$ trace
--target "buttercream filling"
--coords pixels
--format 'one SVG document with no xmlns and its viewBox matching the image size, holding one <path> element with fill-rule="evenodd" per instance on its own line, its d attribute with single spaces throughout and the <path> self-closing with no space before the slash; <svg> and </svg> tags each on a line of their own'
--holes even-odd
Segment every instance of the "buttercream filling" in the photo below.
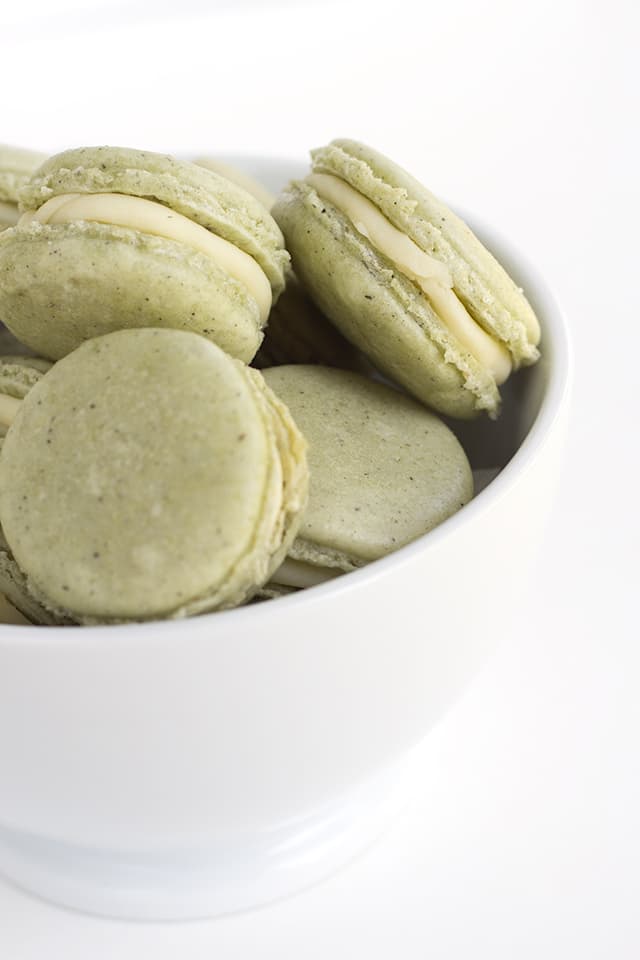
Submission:
<svg viewBox="0 0 640 960">
<path fill-rule="evenodd" d="M 279 585 L 300 588 L 306 588 L 326 582 L 338 576 L 342 575 L 343 571 L 338 569 L 318 566 L 302 561 L 286 558 L 272 576 L 270 582 Z"/>
<path fill-rule="evenodd" d="M 17 205 L 9 202 L 0 201 L 0 230 L 13 226 L 18 222 L 19 217 L 19 213 Z"/>
<path fill-rule="evenodd" d="M 272 299 L 271 286 L 264 272 L 253 258 L 233 244 L 163 204 L 143 198 L 120 194 L 107 193 L 103 194 L 66 194 L 53 197 L 36 210 L 24 213 L 19 221 L 19 227 L 34 221 L 51 225 L 79 221 L 93 221 L 120 226 L 185 244 L 212 258 L 227 273 L 246 288 L 259 307 L 261 323 L 265 323 L 271 307 Z"/>
<path fill-rule="evenodd" d="M 426 253 L 409 237 L 393 225 L 372 202 L 340 178 L 328 174 L 312 173 L 305 180 L 314 188 L 320 197 L 331 203 L 347 217 L 359 233 L 368 239 L 375 248 L 392 262 L 398 270 L 421 288 L 441 321 L 457 342 L 491 373 L 497 384 L 503 383 L 510 374 L 512 365 L 508 350 L 476 323 L 454 291 L 451 273 L 443 263 Z"/>
</svg>

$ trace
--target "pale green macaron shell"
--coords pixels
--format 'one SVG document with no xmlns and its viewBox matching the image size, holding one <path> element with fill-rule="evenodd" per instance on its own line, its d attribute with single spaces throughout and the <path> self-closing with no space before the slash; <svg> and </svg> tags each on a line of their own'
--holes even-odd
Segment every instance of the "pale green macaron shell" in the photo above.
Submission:
<svg viewBox="0 0 640 960">
<path fill-rule="evenodd" d="M 355 373 L 326 367 L 301 365 L 270 368 L 264 372 L 266 382 L 287 406 L 309 443 L 308 457 L 311 476 L 309 501 L 298 536 L 289 552 L 290 559 L 329 571 L 349 571 L 389 554 L 435 527 L 462 507 L 473 495 L 473 479 L 466 455 L 452 432 L 438 417 L 411 398 L 383 384 L 366 379 Z M 272 582 L 305 586 L 305 568 L 292 568 L 288 558 L 289 573 L 276 572 Z"/>
<path fill-rule="evenodd" d="M 294 181 L 283 191 L 272 211 L 283 230 L 297 276 L 329 319 L 383 371 L 421 400 L 439 411 L 469 419 L 483 410 L 495 417 L 501 400 L 493 373 L 453 336 L 421 288 L 372 244 L 345 214 L 306 181 Z M 368 199 L 388 221 L 449 272 L 455 294 L 475 323 L 509 350 L 514 370 L 538 359 L 539 326 L 532 309 L 519 288 L 460 218 L 400 167 L 376 151 L 352 140 L 336 140 L 326 147 L 311 152 L 313 173 L 334 176 Z"/>
<path fill-rule="evenodd" d="M 0 568 L 13 591 L 0 582 L 0 588 L 32 621 L 48 623 L 102 623 L 186 616 L 238 605 L 253 595 L 280 563 L 296 533 L 307 496 L 306 445 L 284 405 L 272 394 L 261 376 L 200 336 L 180 331 L 143 329 L 117 332 L 89 341 L 55 365 L 27 395 L 7 434 L 0 457 L 0 520 L 7 545 Z"/>
<path fill-rule="evenodd" d="M 254 292 L 210 255 L 182 241 L 127 226 L 86 218 L 63 223 L 20 222 L 0 237 L 0 317 L 20 340 L 38 353 L 58 360 L 86 339 L 128 327 L 167 327 L 200 333 L 242 361 L 250 362 L 262 341 L 264 320 Z M 72 194 L 120 194 L 158 203 L 233 245 L 254 261 L 263 275 L 263 285 L 275 302 L 284 286 L 284 270 L 289 260 L 280 230 L 264 206 L 242 188 L 214 172 L 169 156 L 125 148 L 92 147 L 70 150 L 47 160 L 20 193 L 21 208 L 27 215 L 55 197 Z"/>
<path fill-rule="evenodd" d="M 35 171 L 46 158 L 45 154 L 0 143 L 0 231 L 15 225 L 19 217 L 18 200 L 18 193 Z"/>
</svg>

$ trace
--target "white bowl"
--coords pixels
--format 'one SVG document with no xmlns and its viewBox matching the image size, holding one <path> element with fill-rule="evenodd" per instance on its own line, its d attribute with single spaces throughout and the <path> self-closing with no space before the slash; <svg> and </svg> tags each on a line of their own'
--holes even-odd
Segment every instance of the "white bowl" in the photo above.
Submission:
<svg viewBox="0 0 640 960">
<path fill-rule="evenodd" d="M 385 559 L 330 583 L 278 600 L 189 620 L 79 629 L 0 626 L 0 871 L 23 887 L 59 903 L 100 914 L 137 918 L 191 918 L 238 910 L 297 891 L 341 866 L 376 835 L 394 808 L 402 771 L 413 749 L 534 600 L 529 590 L 529 574 L 552 492 L 564 435 L 570 374 L 567 334 L 562 315 L 546 284 L 519 254 L 490 230 L 474 222 L 479 234 L 524 288 L 541 320 L 543 360 L 507 382 L 503 417 L 458 428 L 476 467 L 504 467 L 497 478 L 468 505 L 431 533 Z M 273 161 L 252 168 L 274 187 L 288 179 L 292 166 Z"/>
</svg>

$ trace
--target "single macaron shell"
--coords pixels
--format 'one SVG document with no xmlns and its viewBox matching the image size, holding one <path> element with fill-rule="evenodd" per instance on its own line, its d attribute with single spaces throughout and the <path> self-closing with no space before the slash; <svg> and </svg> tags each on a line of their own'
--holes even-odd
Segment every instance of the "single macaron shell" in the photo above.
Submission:
<svg viewBox="0 0 640 960">
<path fill-rule="evenodd" d="M 85 340 L 127 327 L 165 327 L 192 331 L 212 340 L 236 358 L 249 363 L 260 345 L 269 310 L 284 286 L 284 270 L 289 260 L 279 228 L 262 204 L 240 187 L 212 171 L 160 154 L 117 147 L 95 147 L 70 150 L 48 159 L 19 193 L 22 215 L 16 226 L 0 236 L 0 316 L 20 341 L 45 356 L 58 360 Z"/>
<path fill-rule="evenodd" d="M 47 622 L 95 623 L 186 616 L 243 603 L 261 586 L 280 563 L 296 533 L 307 494 L 306 445 L 285 407 L 269 390 L 261 376 L 198 335 L 163 329 L 143 329 L 117 332 L 89 341 L 55 365 L 27 394 L 8 431 L 0 457 L 0 518 L 8 553 L 30 598 L 52 616 Z M 23 612 L 33 617 L 33 606 Z"/>
<path fill-rule="evenodd" d="M 334 572 L 351 570 L 384 556 L 422 536 L 461 508 L 473 495 L 472 474 L 466 455 L 452 431 L 434 414 L 405 394 L 352 372 L 317 366 L 285 366 L 266 369 L 264 379 L 290 410 L 309 443 L 308 456 L 311 477 L 309 501 L 299 532 L 283 569 L 274 575 L 273 582 L 300 587 L 329 577 Z M 291 561 L 324 569 L 319 578 L 305 567 L 291 565 Z"/>
<path fill-rule="evenodd" d="M 423 402 L 444 413 L 468 419 L 483 411 L 496 417 L 500 402 L 499 386 L 514 369 L 538 360 L 539 324 L 525 296 L 462 220 L 410 175 L 377 151 L 351 140 L 335 140 L 327 147 L 312 151 L 312 173 L 305 180 L 292 182 L 281 194 L 272 211 L 283 230 L 296 274 L 323 312 L 380 369 Z"/>
</svg>

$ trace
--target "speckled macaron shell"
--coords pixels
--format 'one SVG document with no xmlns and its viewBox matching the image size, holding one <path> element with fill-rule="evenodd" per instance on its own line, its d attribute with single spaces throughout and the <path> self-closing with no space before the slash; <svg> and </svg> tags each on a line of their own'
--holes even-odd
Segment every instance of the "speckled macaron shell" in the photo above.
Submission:
<svg viewBox="0 0 640 960">
<path fill-rule="evenodd" d="M 258 374 L 201 337 L 180 331 L 144 329 L 121 331 L 87 342 L 54 366 L 28 394 L 6 436 L 0 459 L 0 521 L 8 547 L 3 560 L 6 576 L 14 576 L 13 603 L 26 590 L 30 604 L 24 614 L 41 622 L 95 623 L 186 616 L 240 604 L 262 585 L 281 561 L 295 535 L 306 500 L 307 482 L 306 445 L 284 405 L 272 393 Z"/>
<path fill-rule="evenodd" d="M 0 360 L 0 393 L 8 395 L 22 400 L 30 390 L 52 366 L 51 362 L 41 358 L 24 355 L 1 355 Z"/>
<path fill-rule="evenodd" d="M 436 416 L 409 397 L 381 383 L 374 382 L 352 372 L 317 366 L 287 366 L 270 368 L 263 373 L 268 384 L 289 409 L 309 443 L 308 457 L 311 476 L 309 501 L 297 539 L 289 552 L 290 558 L 320 566 L 350 570 L 384 556 L 423 535 L 461 508 L 473 495 L 472 473 L 464 452 L 451 430 Z"/>
<path fill-rule="evenodd" d="M 21 622 L 18 618 L 22 617 L 28 623 L 38 625 L 74 625 L 75 621 L 59 613 L 54 613 L 42 604 L 31 592 L 27 578 L 16 562 L 0 528 L 0 597 L 4 598 L 7 605 L 6 618 L 1 614 L 0 622 Z"/>
<path fill-rule="evenodd" d="M 39 166 L 46 158 L 45 154 L 8 145 L 0 144 L 0 231 L 14 224 L 18 217 L 18 193 Z"/>
<path fill-rule="evenodd" d="M 211 258 L 180 243 L 146 233 L 91 221 L 80 221 L 52 226 L 35 223 L 0 234 L 0 315 L 17 338 L 32 349 L 54 360 L 64 357 L 84 341 L 124 328 L 163 327 L 199 333 L 245 363 L 251 361 L 263 338 L 258 305 L 244 285 L 233 279 Z"/>
<path fill-rule="evenodd" d="M 254 258 L 269 278 L 275 298 L 284 287 L 284 271 L 289 259 L 284 247 L 281 231 L 262 203 L 239 185 L 212 171 L 172 156 L 128 148 L 104 146 L 72 149 L 53 156 L 44 162 L 19 195 L 22 210 L 36 209 L 53 196 L 70 193 L 118 193 L 156 200 L 227 240 Z"/>
<path fill-rule="evenodd" d="M 420 399 L 440 411 L 460 418 L 471 418 L 483 410 L 495 417 L 500 405 L 499 389 L 491 373 L 451 335 L 423 292 L 368 241 L 339 209 L 318 195 L 311 185 L 301 180 L 288 185 L 272 210 L 283 230 L 296 272 L 320 307 L 351 341 L 370 357 L 374 364 Z M 386 157 L 355 141 L 339 140 L 312 152 L 314 172 L 336 176 L 373 202 L 382 214 L 430 256 L 444 264 L 451 273 L 456 294 L 476 322 L 508 347 L 515 367 L 536 361 L 539 329 L 534 313 L 520 290 L 466 225 L 418 182 Z"/>
<path fill-rule="evenodd" d="M 57 360 L 87 339 L 128 327 L 164 327 L 193 331 L 212 340 L 236 358 L 250 362 L 262 341 L 263 322 L 257 302 L 245 285 L 231 276 L 213 258 L 183 243 L 129 228 L 92 221 L 79 220 L 60 224 L 23 223 L 0 236 L 0 317 L 19 339 L 40 354 Z M 257 262 L 270 283 L 274 301 L 284 287 L 284 269 L 289 260 L 280 230 L 262 205 L 243 189 L 211 171 L 163 155 L 122 148 L 98 147 L 71 150 L 47 160 L 20 193 L 22 210 L 33 211 L 53 197 L 65 194 L 118 193 L 157 201 L 235 245 Z"/>
</svg>

